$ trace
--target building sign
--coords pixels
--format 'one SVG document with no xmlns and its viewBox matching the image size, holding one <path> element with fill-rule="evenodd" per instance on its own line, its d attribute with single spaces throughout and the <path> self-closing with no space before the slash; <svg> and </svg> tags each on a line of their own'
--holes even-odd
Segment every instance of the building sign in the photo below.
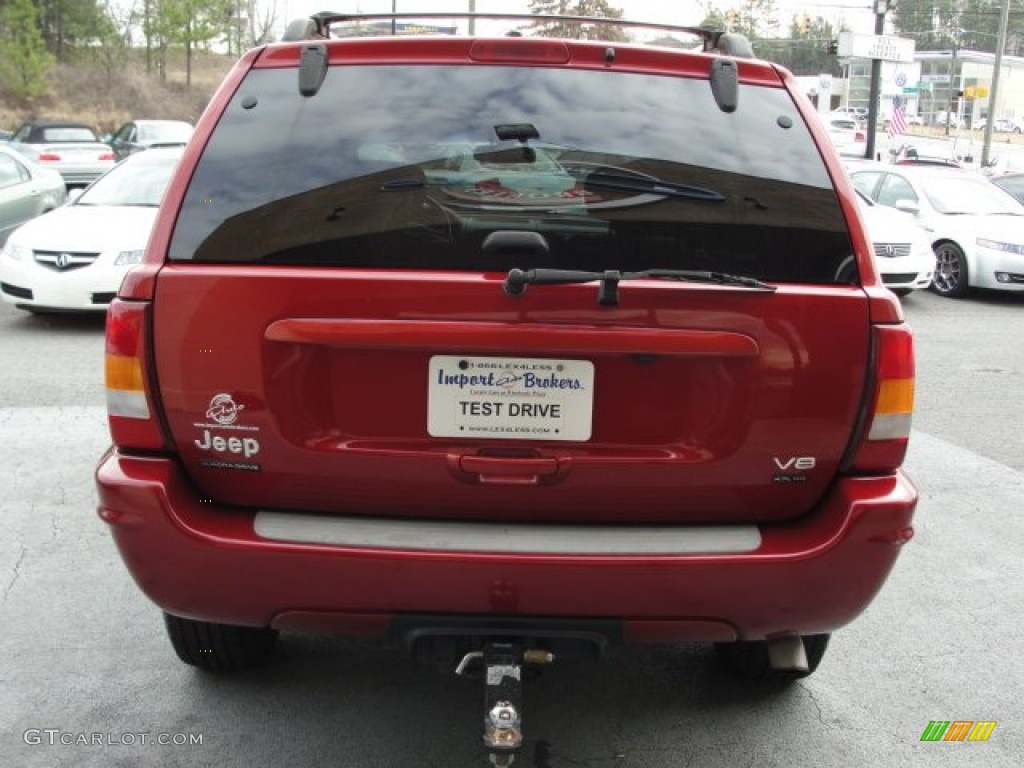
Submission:
<svg viewBox="0 0 1024 768">
<path fill-rule="evenodd" d="M 838 52 L 839 57 L 854 58 L 876 59 L 885 61 L 904 62 L 908 63 L 914 61 L 915 44 L 912 39 L 888 35 L 868 35 L 849 32 L 840 32 Z"/>
</svg>

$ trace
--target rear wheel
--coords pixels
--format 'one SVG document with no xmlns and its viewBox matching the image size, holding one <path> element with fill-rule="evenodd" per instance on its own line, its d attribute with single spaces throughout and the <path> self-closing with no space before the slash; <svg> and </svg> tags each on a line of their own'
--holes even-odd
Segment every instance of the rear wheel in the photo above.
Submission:
<svg viewBox="0 0 1024 768">
<path fill-rule="evenodd" d="M 733 676 L 746 681 L 788 682 L 809 676 L 816 670 L 823 657 L 830 638 L 829 634 L 802 636 L 808 663 L 808 671 L 783 670 L 771 669 L 769 658 L 768 643 L 764 641 L 752 641 L 715 644 L 716 650 L 722 666 Z"/>
<path fill-rule="evenodd" d="M 276 630 L 260 627 L 245 627 L 196 621 L 164 614 L 166 628 L 172 645 L 178 657 L 185 663 L 205 669 L 217 671 L 237 670 L 256 665 L 265 659 L 272 651 L 278 635 Z"/>
<path fill-rule="evenodd" d="M 951 242 L 944 242 L 934 247 L 936 259 L 936 267 L 931 287 L 933 291 L 945 297 L 956 298 L 964 296 L 968 290 L 968 268 L 965 255 L 961 248 L 956 244 Z"/>
</svg>

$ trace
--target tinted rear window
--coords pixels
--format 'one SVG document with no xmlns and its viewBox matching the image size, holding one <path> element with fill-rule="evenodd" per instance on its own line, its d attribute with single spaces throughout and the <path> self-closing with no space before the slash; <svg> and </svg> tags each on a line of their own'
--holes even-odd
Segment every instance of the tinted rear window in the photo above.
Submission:
<svg viewBox="0 0 1024 768">
<path fill-rule="evenodd" d="M 821 156 L 786 90 L 742 85 L 737 112 L 728 115 L 716 107 L 708 81 L 645 75 L 531 67 L 461 66 L 331 67 L 320 92 L 310 99 L 299 95 L 297 70 L 253 70 L 226 109 L 192 179 L 171 245 L 171 259 L 217 262 L 488 271 L 536 267 L 625 270 L 664 268 L 727 270 L 766 279 L 828 283 L 849 280 L 851 247 L 845 221 Z M 489 233 L 512 230 L 540 231 L 549 245 L 547 252 L 484 247 Z"/>
</svg>

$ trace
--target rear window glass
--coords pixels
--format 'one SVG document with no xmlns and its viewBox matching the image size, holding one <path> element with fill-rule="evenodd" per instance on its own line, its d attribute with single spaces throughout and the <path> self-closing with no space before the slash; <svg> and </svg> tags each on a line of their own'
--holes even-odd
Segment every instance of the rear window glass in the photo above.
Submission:
<svg viewBox="0 0 1024 768">
<path fill-rule="evenodd" d="M 228 106 L 195 171 L 172 240 L 170 257 L 176 260 L 300 265 L 488 271 L 538 267 L 596 270 L 666 268 L 723 270 L 779 281 L 848 282 L 851 247 L 845 220 L 820 154 L 788 93 L 780 88 L 741 86 L 738 111 L 728 115 L 717 108 L 708 81 L 601 71 L 492 66 L 332 66 L 318 95 L 302 97 L 296 69 L 252 70 Z M 549 248 L 520 250 L 487 247 L 490 233 L 517 230 L 541 232 Z"/>
<path fill-rule="evenodd" d="M 85 142 L 89 143 L 98 141 L 98 137 L 89 128 L 63 127 L 56 127 L 52 128 L 46 128 L 42 133 L 42 141 L 45 143 L 66 143 Z"/>
<path fill-rule="evenodd" d="M 193 129 L 189 124 L 167 123 L 163 124 L 157 124 L 143 125 L 139 127 L 139 140 L 143 141 L 172 143 L 176 142 L 187 143 L 191 136 Z"/>
<path fill-rule="evenodd" d="M 155 207 L 159 206 L 174 169 L 179 159 L 176 155 L 151 157 L 144 155 L 137 155 L 118 165 L 97 180 L 81 195 L 76 204 L 82 206 L 126 206 Z"/>
</svg>

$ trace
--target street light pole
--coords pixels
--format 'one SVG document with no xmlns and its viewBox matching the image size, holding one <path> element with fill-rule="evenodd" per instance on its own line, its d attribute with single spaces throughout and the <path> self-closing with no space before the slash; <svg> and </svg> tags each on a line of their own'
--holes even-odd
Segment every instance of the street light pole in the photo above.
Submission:
<svg viewBox="0 0 1024 768">
<path fill-rule="evenodd" d="M 881 59 L 874 58 L 871 65 L 870 88 L 868 111 L 867 140 L 865 154 L 865 159 L 875 160 L 875 143 L 878 115 L 878 105 L 880 93 L 881 65 Z M 885 15 L 889 7 L 889 0 L 874 0 L 874 11 L 876 15 L 875 28 L 875 35 L 882 35 L 884 31 Z"/>
</svg>

